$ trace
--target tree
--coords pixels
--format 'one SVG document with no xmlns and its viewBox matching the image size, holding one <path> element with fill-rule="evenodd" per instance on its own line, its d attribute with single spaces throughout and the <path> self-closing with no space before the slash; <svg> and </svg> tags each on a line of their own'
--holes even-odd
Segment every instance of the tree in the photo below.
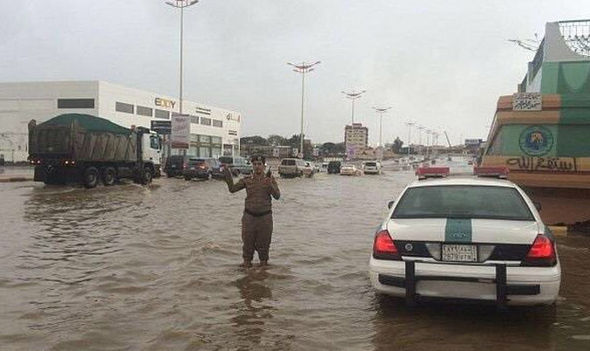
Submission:
<svg viewBox="0 0 590 351">
<path fill-rule="evenodd" d="M 401 141 L 399 137 L 396 137 L 392 146 L 392 151 L 397 154 L 399 154 L 402 147 L 404 143 L 405 142 Z"/>
<path fill-rule="evenodd" d="M 249 137 L 244 137 L 240 138 L 240 141 L 241 145 L 258 145 L 265 146 L 269 145 L 269 142 L 264 137 L 258 136 L 251 136 Z"/>
<path fill-rule="evenodd" d="M 287 145 L 287 139 L 279 135 L 269 135 L 269 137 L 267 139 L 268 143 L 273 146 L 283 146 Z"/>
</svg>

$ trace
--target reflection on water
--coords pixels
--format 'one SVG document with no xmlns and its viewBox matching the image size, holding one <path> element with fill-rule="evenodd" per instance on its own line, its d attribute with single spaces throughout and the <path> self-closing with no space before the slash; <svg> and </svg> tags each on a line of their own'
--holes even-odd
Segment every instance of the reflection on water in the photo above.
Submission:
<svg viewBox="0 0 590 351">
<path fill-rule="evenodd" d="M 374 231 L 386 212 L 386 206 L 414 176 L 412 171 L 393 172 L 386 166 L 383 176 L 344 177 L 322 173 L 311 179 L 280 179 L 282 198 L 273 205 L 275 224 L 268 268 L 241 269 L 240 219 L 245 193 L 229 194 L 223 181 L 187 182 L 181 179 L 160 179 L 151 188 L 130 184 L 92 189 L 46 186 L 30 183 L 0 183 L 2 243 L 0 250 L 0 345 L 7 350 L 320 350 L 467 350 L 500 348 L 508 350 L 590 350 L 590 274 L 586 267 L 590 259 L 590 237 L 574 236 L 557 239 L 563 267 L 563 284 L 556 308 L 514 309 L 504 312 L 477 306 L 430 304 L 408 309 L 401 300 L 375 296 L 366 272 Z"/>
<path fill-rule="evenodd" d="M 238 279 L 235 283 L 238 288 L 243 301 L 233 305 L 232 307 L 235 311 L 235 316 L 231 318 L 235 328 L 235 334 L 240 340 L 238 345 L 248 345 L 247 349 L 253 346 L 260 345 L 265 329 L 265 320 L 272 318 L 272 313 L 273 307 L 265 301 L 272 298 L 272 290 L 266 285 L 265 280 L 268 276 L 267 269 L 260 269 L 247 269 L 244 276 Z"/>
</svg>

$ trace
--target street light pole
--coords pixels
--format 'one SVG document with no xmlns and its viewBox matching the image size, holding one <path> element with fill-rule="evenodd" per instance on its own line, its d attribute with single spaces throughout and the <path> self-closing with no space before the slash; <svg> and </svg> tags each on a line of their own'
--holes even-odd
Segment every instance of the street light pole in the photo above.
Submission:
<svg viewBox="0 0 590 351">
<path fill-rule="evenodd" d="M 366 91 L 367 90 L 363 90 L 359 92 L 356 92 L 354 89 L 352 92 L 348 92 L 342 91 L 343 94 L 345 94 L 346 98 L 352 100 L 352 106 L 351 115 L 352 123 L 351 127 L 355 128 L 354 127 L 354 106 L 355 100 L 360 98 Z"/>
<path fill-rule="evenodd" d="M 409 129 L 408 142 L 408 157 L 410 154 L 411 136 L 411 127 L 417 123 L 414 122 L 406 122 L 405 124 L 407 125 Z"/>
<path fill-rule="evenodd" d="M 304 139 L 304 135 L 303 131 L 304 127 L 303 121 L 304 115 L 304 100 L 305 74 L 314 70 L 313 66 L 317 65 L 322 61 L 317 61 L 311 64 L 306 64 L 304 61 L 300 64 L 286 63 L 296 68 L 292 70 L 298 73 L 301 73 L 302 77 L 302 86 L 301 109 L 301 122 L 300 143 L 300 152 L 303 156 Z"/>
<path fill-rule="evenodd" d="M 183 110 L 183 16 L 184 8 L 197 4 L 199 0 L 174 0 L 174 2 L 170 1 L 167 1 L 166 4 L 176 8 L 180 8 L 180 63 L 179 76 L 180 74 L 179 83 L 179 114 L 182 114 Z"/>
<path fill-rule="evenodd" d="M 391 107 L 384 108 L 380 108 L 374 107 L 373 108 L 380 116 L 380 129 L 379 142 L 379 146 L 383 146 L 382 141 L 382 120 L 383 114 L 387 112 L 387 110 L 391 109 Z"/>
<path fill-rule="evenodd" d="M 167 1 L 166 4 L 175 8 L 180 8 L 180 56 L 179 79 L 179 114 L 183 114 L 183 18 L 184 8 L 197 4 L 199 0 L 175 0 L 171 1 Z M 171 140 L 168 140 L 168 153 L 167 157 L 169 157 L 171 153 L 170 144 Z M 186 154 L 186 149 L 184 149 L 183 154 Z"/>
</svg>

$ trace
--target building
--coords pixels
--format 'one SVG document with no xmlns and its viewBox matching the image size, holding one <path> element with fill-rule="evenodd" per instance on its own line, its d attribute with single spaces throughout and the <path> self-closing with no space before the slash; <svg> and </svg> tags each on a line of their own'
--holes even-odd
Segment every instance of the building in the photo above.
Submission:
<svg viewBox="0 0 590 351">
<path fill-rule="evenodd" d="M 133 125 L 151 128 L 151 121 L 170 120 L 172 113 L 179 113 L 179 99 L 157 93 L 135 89 L 102 81 L 55 81 L 51 82 L 26 82 L 0 83 L 0 153 L 8 163 L 26 161 L 28 156 L 28 122 L 34 118 L 39 124 L 57 115 L 68 113 L 84 113 L 108 119 L 115 123 L 128 128 Z M 242 118 L 241 114 L 237 112 L 209 106 L 183 99 L 183 113 L 189 114 L 191 118 L 189 155 L 205 157 L 239 154 L 239 142 Z M 172 154 L 179 154 L 182 150 L 172 149 Z"/>
<path fill-rule="evenodd" d="M 363 127 L 361 123 L 354 123 L 351 125 L 346 125 L 345 130 L 345 136 L 344 141 L 347 147 L 347 148 L 353 146 L 360 149 L 368 147 L 368 127 Z"/>
</svg>

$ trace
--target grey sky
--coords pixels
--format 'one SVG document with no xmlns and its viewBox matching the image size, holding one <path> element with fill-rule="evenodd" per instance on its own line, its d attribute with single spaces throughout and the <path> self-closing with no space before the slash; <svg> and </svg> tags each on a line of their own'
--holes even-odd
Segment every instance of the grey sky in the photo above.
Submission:
<svg viewBox="0 0 590 351">
<path fill-rule="evenodd" d="M 185 11 L 185 99 L 238 111 L 244 115 L 243 135 L 296 134 L 300 129 L 301 75 L 292 72 L 285 62 L 322 61 L 315 71 L 306 76 L 305 131 L 314 142 L 343 141 L 343 126 L 351 120 L 351 103 L 343 97 L 342 90 L 366 89 L 367 93 L 355 105 L 355 121 L 368 125 L 371 144 L 378 141 L 378 117 L 371 106 L 393 107 L 384 118 L 384 142 L 391 142 L 397 135 L 406 142 L 409 130 L 403 123 L 409 119 L 437 131 L 447 130 L 454 144 L 462 138 L 485 138 L 499 96 L 513 94 L 534 54 L 505 41 L 510 38 L 533 38 L 534 32 L 543 37 L 545 22 L 590 17 L 590 2 L 562 0 L 523 1 L 519 0 L 486 1 L 468 0 L 429 1 L 359 0 L 203 0 Z M 14 1 L 2 0 L 0 19 L 0 81 L 73 80 L 102 80 L 174 96 L 178 96 L 179 12 L 157 0 L 42 0 Z M 415 130 L 412 139 L 417 142 Z"/>
</svg>

